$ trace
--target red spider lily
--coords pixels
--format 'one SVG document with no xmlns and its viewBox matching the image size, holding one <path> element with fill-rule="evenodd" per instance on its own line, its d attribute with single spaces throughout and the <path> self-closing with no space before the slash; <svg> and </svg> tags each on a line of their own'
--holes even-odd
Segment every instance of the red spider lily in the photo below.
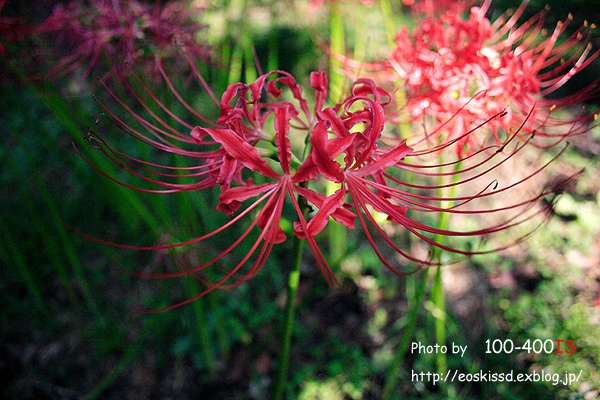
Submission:
<svg viewBox="0 0 600 400">
<path fill-rule="evenodd" d="M 204 27 L 193 20 L 191 9 L 181 2 L 169 2 L 162 6 L 159 2 L 152 6 L 136 1 L 103 0 L 91 2 L 75 1 L 55 6 L 51 15 L 40 25 L 33 30 L 37 34 L 58 35 L 58 39 L 52 35 L 51 40 L 70 50 L 56 62 L 46 75 L 51 78 L 59 78 L 80 68 L 84 69 L 83 76 L 87 77 L 105 56 L 108 65 L 119 66 L 132 63 L 137 59 L 153 54 L 170 54 L 181 48 L 198 59 L 209 61 L 212 55 L 207 45 L 197 40 L 197 35 Z M 52 53 L 62 53 L 59 48 L 53 46 Z"/>
<path fill-rule="evenodd" d="M 439 16 L 427 16 L 420 20 L 412 33 L 404 26 L 396 36 L 397 44 L 384 64 L 369 66 L 384 71 L 387 80 L 398 81 L 406 101 L 402 109 L 411 121 L 422 124 L 432 118 L 436 124 L 444 124 L 445 129 L 437 129 L 436 133 L 455 137 L 482 124 L 491 115 L 503 113 L 503 117 L 489 122 L 486 126 L 498 141 L 498 128 L 509 131 L 519 128 L 523 134 L 531 134 L 535 128 L 538 138 L 547 138 L 540 146 L 551 146 L 570 136 L 587 132 L 589 123 L 595 116 L 582 113 L 575 118 L 562 119 L 554 116 L 558 109 L 568 108 L 596 96 L 600 88 L 597 82 L 578 92 L 555 99 L 544 98 L 553 94 L 571 78 L 591 63 L 600 53 L 591 51 L 589 26 L 583 26 L 563 41 L 558 42 L 572 18 L 558 24 L 552 34 L 546 37 L 543 25 L 546 12 L 541 12 L 519 26 L 518 21 L 527 5 L 524 1 L 515 13 L 503 15 L 492 23 L 485 15 L 492 1 L 486 0 L 482 6 L 472 8 L 469 18 L 465 20 L 457 12 L 449 11 Z M 476 149 L 486 141 L 481 133 L 463 138 L 456 148 L 459 153 Z M 417 146 L 419 142 L 433 140 L 431 135 L 425 134 L 410 141 L 411 146 Z"/>
<path fill-rule="evenodd" d="M 470 255 L 499 250 L 466 250 L 439 241 L 436 237 L 482 237 L 514 227 L 543 213 L 547 208 L 537 207 L 540 199 L 556 191 L 555 187 L 499 207 L 475 207 L 474 203 L 492 198 L 509 196 L 520 186 L 536 177 L 546 164 L 522 178 L 500 188 L 492 176 L 503 164 L 521 151 L 528 143 L 517 142 L 518 132 L 510 136 L 500 145 L 493 145 L 460 160 L 442 165 L 426 164 L 421 161 L 423 157 L 436 154 L 472 133 L 467 131 L 460 137 L 424 151 L 414 151 L 404 141 L 395 142 L 384 133 L 386 122 L 385 108 L 390 101 L 390 95 L 368 78 L 355 81 L 347 98 L 332 107 L 325 106 L 327 78 L 324 73 L 311 73 L 311 86 L 315 94 L 312 108 L 293 77 L 284 71 L 275 71 L 262 75 L 250 85 L 238 84 L 229 86 L 218 103 L 221 111 L 216 123 L 203 128 L 177 117 L 142 85 L 157 107 L 150 107 L 128 82 L 123 82 L 146 111 L 160 109 L 191 134 L 182 133 L 171 127 L 154 110 L 146 120 L 130 107 L 120 102 L 144 130 L 135 129 L 105 107 L 108 116 L 125 132 L 159 150 L 190 158 L 195 166 L 175 167 L 136 159 L 116 150 L 95 134 L 88 136 L 101 151 L 126 170 L 161 189 L 135 187 L 100 172 L 125 186 L 148 192 L 166 193 L 215 187 L 220 190 L 218 210 L 232 217 L 230 221 L 213 231 L 182 243 L 142 247 L 111 243 L 100 239 L 93 240 L 123 248 L 139 250 L 164 250 L 201 242 L 225 233 L 244 218 L 253 218 L 239 237 L 209 261 L 175 272 L 137 275 L 149 278 L 173 278 L 197 273 L 208 288 L 196 296 L 168 308 L 180 306 L 196 299 L 215 289 L 235 287 L 258 273 L 266 262 L 275 244 L 284 243 L 290 234 L 307 241 L 317 265 L 329 283 L 335 283 L 336 279 L 315 238 L 332 220 L 353 230 L 357 218 L 370 244 L 384 265 L 397 274 L 404 275 L 412 271 L 390 260 L 381 246 L 392 250 L 417 267 L 437 263 L 427 256 L 416 256 L 398 244 L 381 224 L 392 224 L 430 245 L 455 253 Z M 498 221 L 484 228 L 472 230 L 443 230 L 419 220 L 430 214 L 449 213 L 457 215 L 498 215 Z M 204 272 L 209 266 L 221 264 L 245 239 L 250 241 L 250 248 L 221 278 L 209 280 Z M 288 202 L 296 216 L 292 232 L 285 233 L 280 225 Z M 446 198 L 439 195 L 440 189 L 454 187 L 469 189 L 472 193 Z M 427 182 L 430 176 L 457 176 L 453 183 L 432 185 Z M 174 88 L 159 63 L 159 67 L 175 97 L 189 110 L 193 109 Z M 324 181 L 336 182 L 340 189 L 330 196 L 324 195 Z M 196 183 L 173 183 L 170 178 L 194 178 Z M 452 201 L 452 206 L 441 207 L 441 201 Z M 195 114 L 205 126 L 208 121 Z M 501 116 L 491 116 L 488 123 Z M 467 188 L 472 185 L 479 187 L 475 190 Z M 464 167 L 455 168 L 459 161 Z M 381 214 L 388 222 L 381 222 Z"/>
<path fill-rule="evenodd" d="M 157 115 L 153 114 L 156 124 L 145 120 L 119 100 L 149 134 L 145 134 L 127 124 L 106 107 L 107 115 L 125 131 L 140 140 L 160 150 L 204 161 L 201 166 L 181 169 L 140 160 L 126 155 L 109 146 L 104 140 L 92 133 L 88 137 L 110 158 L 132 174 L 161 187 L 161 189 L 146 189 L 119 182 L 128 187 L 147 192 L 162 193 L 189 190 L 200 190 L 214 186 L 221 187 L 219 210 L 233 216 L 244 200 L 259 196 L 258 200 L 222 227 L 197 239 L 171 246 L 152 246 L 145 249 L 158 250 L 199 242 L 221 233 L 264 203 L 258 215 L 238 240 L 216 257 L 204 264 L 182 273 L 160 275 L 156 277 L 172 277 L 187 273 L 198 272 L 220 260 L 249 236 L 255 226 L 262 230 L 249 252 L 223 279 L 209 285 L 208 291 L 221 286 L 246 264 L 252 255 L 257 252 L 256 258 L 246 274 L 229 287 L 235 286 L 257 273 L 267 260 L 273 245 L 285 241 L 285 235 L 279 227 L 284 200 L 289 193 L 293 205 L 299 214 L 299 223 L 309 232 L 309 227 L 295 196 L 300 196 L 320 208 L 326 200 L 324 196 L 303 186 L 312 174 L 294 173 L 298 166 L 297 156 L 293 155 L 288 135 L 291 130 L 310 131 L 316 120 L 293 77 L 283 72 L 273 72 L 262 76 L 252 85 L 231 85 L 218 103 L 222 114 L 210 128 L 195 127 L 175 116 L 153 97 L 154 101 L 169 115 L 177 119 L 192 135 L 184 135 L 169 127 Z M 275 129 L 273 140 L 278 150 L 272 154 L 280 161 L 277 173 L 263 158 L 266 150 L 260 153 L 256 143 L 269 139 L 269 129 Z M 320 110 L 324 105 L 327 81 L 323 74 L 313 74 L 310 79 L 316 91 L 315 107 Z M 319 266 L 327 278 L 335 279 L 314 239 L 311 235 L 307 238 Z M 329 212 L 334 219 L 348 226 L 352 225 L 353 215 L 344 209 Z M 273 182 L 257 185 L 242 175 L 244 170 L 254 171 Z M 182 178 L 198 178 L 195 184 L 181 184 L 166 182 L 166 178 Z M 289 89 L 296 102 L 278 101 L 282 91 L 280 85 Z M 180 147 L 195 142 L 202 151 L 186 151 Z M 175 90 L 174 95 L 191 111 L 189 106 Z M 260 101 L 264 90 L 272 101 Z M 124 80 L 124 85 L 134 93 L 132 86 Z M 171 144 L 165 139 L 178 141 L 179 145 Z M 127 248 L 144 249 L 140 247 L 120 246 Z M 173 86 L 164 74 L 168 86 Z M 272 126 L 266 126 L 272 117 Z M 117 180 L 100 171 L 110 179 Z M 159 62 L 159 70 L 164 72 Z M 273 80 L 268 79 L 281 74 Z M 149 109 L 145 103 L 142 108 Z"/>
</svg>

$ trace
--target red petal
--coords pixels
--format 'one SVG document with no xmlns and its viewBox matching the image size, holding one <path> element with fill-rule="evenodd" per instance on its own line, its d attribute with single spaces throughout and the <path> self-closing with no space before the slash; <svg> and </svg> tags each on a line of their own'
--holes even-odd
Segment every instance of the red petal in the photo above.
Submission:
<svg viewBox="0 0 600 400">
<path fill-rule="evenodd" d="M 329 215 L 336 221 L 350 229 L 354 229 L 355 214 L 343 207 L 344 203 L 345 190 L 340 189 L 335 193 L 327 198 L 321 194 L 315 192 L 309 189 L 295 186 L 293 190 L 320 209 L 307 225 L 308 236 L 314 236 L 321 232 L 325 227 L 328 221 Z M 295 222 L 294 227 L 296 235 L 301 238 L 307 237 L 302 228 L 301 224 Z"/>
<path fill-rule="evenodd" d="M 275 133 L 274 141 L 277 148 L 278 157 L 284 174 L 289 175 L 290 173 L 291 147 L 288 136 L 290 128 L 289 122 L 290 118 L 289 107 L 278 107 L 275 112 L 275 119 L 274 123 Z"/>
<path fill-rule="evenodd" d="M 203 141 L 207 134 L 205 130 L 202 128 L 197 126 L 192 129 L 191 134 L 192 138 L 199 144 Z"/>
<path fill-rule="evenodd" d="M 311 153 L 308 156 L 298 169 L 294 176 L 292 178 L 293 183 L 305 182 L 311 180 L 315 178 L 320 174 L 318 168 L 314 162 Z"/>
<path fill-rule="evenodd" d="M 219 199 L 221 204 L 229 204 L 235 201 L 242 202 L 250 198 L 258 196 L 264 193 L 278 185 L 278 182 L 272 182 L 259 185 L 252 185 L 238 186 L 226 189 L 219 195 Z"/>
<path fill-rule="evenodd" d="M 270 219 L 273 218 L 272 224 L 279 224 L 281 210 L 278 207 L 278 202 L 271 202 L 271 204 L 266 205 L 259 213 L 256 219 L 259 227 L 264 230 L 267 226 Z M 272 226 L 268 229 L 276 229 L 275 235 L 271 238 L 270 236 L 265 237 L 265 240 L 271 241 L 275 244 L 281 243 L 286 240 L 286 236 L 282 229 L 278 226 Z M 279 195 L 285 196 L 286 192 L 282 191 Z M 279 215 L 273 216 L 273 213 L 277 213 L 279 209 Z"/>
<path fill-rule="evenodd" d="M 377 160 L 367 163 L 364 167 L 360 168 L 356 171 L 360 176 L 371 175 L 382 171 L 388 167 L 394 165 L 403 158 L 414 150 L 412 148 L 406 145 L 406 140 L 403 140 L 398 146 L 388 151 L 378 158 Z"/>
<path fill-rule="evenodd" d="M 311 88 L 315 89 L 315 110 L 319 110 L 323 108 L 327 94 L 328 84 L 328 80 L 327 76 L 325 72 L 312 72 L 310 75 Z"/>
<path fill-rule="evenodd" d="M 328 132 L 325 126 L 326 122 L 320 120 L 311 132 L 310 137 L 311 146 L 313 146 L 311 150 L 312 158 L 320 173 L 327 179 L 339 183 L 344 180 L 344 174 L 339 163 L 336 162 L 330 157 L 328 149 Z"/>
<path fill-rule="evenodd" d="M 319 91 L 326 91 L 328 87 L 328 78 L 325 72 L 321 71 L 322 72 L 316 72 L 312 71 L 310 75 L 310 79 L 311 87 L 316 90 Z"/>
<path fill-rule="evenodd" d="M 317 116 L 321 119 L 327 121 L 331 123 L 332 130 L 336 133 L 338 137 L 344 137 L 352 135 L 346 127 L 341 119 L 337 114 L 334 109 L 330 108 L 325 109 L 325 110 L 317 112 Z"/>
<path fill-rule="evenodd" d="M 227 153 L 251 170 L 256 171 L 265 176 L 276 179 L 280 177 L 260 156 L 254 147 L 233 131 L 228 129 L 221 129 L 199 128 L 203 130 L 217 142 L 221 144 Z"/>
<path fill-rule="evenodd" d="M 222 164 L 219 171 L 216 183 L 223 185 L 224 184 L 230 184 L 238 169 L 238 164 L 236 160 L 225 153 L 222 158 Z"/>
</svg>

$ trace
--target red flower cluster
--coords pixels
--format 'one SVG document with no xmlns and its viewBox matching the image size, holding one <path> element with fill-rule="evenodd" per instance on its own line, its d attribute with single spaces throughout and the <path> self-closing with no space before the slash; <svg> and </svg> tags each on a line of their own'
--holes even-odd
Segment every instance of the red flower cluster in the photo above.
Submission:
<svg viewBox="0 0 600 400">
<path fill-rule="evenodd" d="M 588 124 L 593 115 L 581 115 L 576 119 L 561 120 L 553 115 L 557 108 L 566 108 L 582 102 L 598 94 L 599 88 L 597 82 L 574 94 L 551 100 L 544 97 L 554 93 L 574 75 L 590 64 L 600 53 L 591 51 L 589 27 L 584 26 L 560 43 L 559 38 L 565 31 L 571 19 L 559 23 L 549 37 L 545 36 L 543 11 L 521 25 L 517 23 L 527 4 L 526 0 L 514 14 L 505 15 L 492 22 L 485 16 L 492 1 L 486 0 L 482 6 L 472 8 L 468 19 L 464 20 L 459 13 L 448 11 L 439 16 L 425 16 L 411 33 L 405 26 L 396 35 L 397 45 L 391 52 L 386 62 L 372 67 L 385 70 L 389 81 L 398 82 L 406 100 L 403 109 L 412 121 L 421 125 L 431 116 L 439 127 L 442 123 L 445 128 L 434 130 L 449 137 L 457 137 L 481 124 L 491 116 L 506 111 L 502 116 L 486 124 L 498 141 L 498 128 L 509 131 L 519 128 L 528 135 L 536 130 L 537 136 L 548 138 L 541 146 L 551 146 L 569 136 L 586 132 Z M 460 154 L 477 149 L 486 139 L 480 135 L 470 135 L 460 142 L 457 150 Z M 420 142 L 415 135 L 409 143 L 414 146 Z M 432 139 L 431 135 L 421 135 L 421 141 Z"/>
</svg>

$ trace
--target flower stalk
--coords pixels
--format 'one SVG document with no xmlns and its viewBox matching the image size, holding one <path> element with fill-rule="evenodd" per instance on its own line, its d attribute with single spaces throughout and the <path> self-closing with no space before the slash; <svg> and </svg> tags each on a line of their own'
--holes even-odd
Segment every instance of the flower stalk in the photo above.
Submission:
<svg viewBox="0 0 600 400">
<path fill-rule="evenodd" d="M 346 41 L 344 25 L 337 1 L 332 1 L 330 4 L 330 18 L 329 22 L 330 26 L 330 46 L 333 54 L 344 54 L 346 47 Z M 345 78 L 343 72 L 343 63 L 337 58 L 333 56 L 329 56 L 330 67 L 329 77 L 330 83 L 330 93 L 333 99 L 340 99 L 344 92 L 344 86 Z"/>
<path fill-rule="evenodd" d="M 300 268 L 302 261 L 302 253 L 304 241 L 295 236 L 293 243 L 293 258 L 289 274 L 282 334 L 281 341 L 279 364 L 273 393 L 273 400 L 279 400 L 283 399 L 286 384 L 290 358 L 295 312 L 296 312 L 297 294 L 300 281 Z M 304 208 L 303 213 L 306 214 L 306 207 L 299 201 L 300 206 Z"/>
</svg>

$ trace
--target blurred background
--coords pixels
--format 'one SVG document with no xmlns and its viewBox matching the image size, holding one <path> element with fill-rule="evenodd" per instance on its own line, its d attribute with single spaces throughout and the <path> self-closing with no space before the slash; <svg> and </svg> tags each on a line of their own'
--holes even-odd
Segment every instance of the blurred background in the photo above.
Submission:
<svg viewBox="0 0 600 400">
<path fill-rule="evenodd" d="M 38 1 L 34 4 L 0 0 L 1 46 L 0 145 L 0 394 L 9 399 L 269 399 L 285 293 L 289 248 L 279 245 L 261 273 L 235 290 L 217 291 L 189 305 L 163 313 L 140 314 L 139 309 L 166 306 L 199 293 L 201 285 L 193 279 L 151 281 L 133 277 L 125 271 L 144 271 L 183 259 L 194 263 L 205 248 L 193 247 L 177 253 L 129 251 L 95 243 L 74 232 L 79 231 L 114 242 L 147 245 L 196 238 L 205 227 L 218 226 L 227 219 L 215 210 L 217 194 L 188 192 L 165 196 L 130 191 L 104 178 L 81 158 L 74 145 L 96 165 L 128 182 L 135 183 L 104 158 L 83 138 L 91 129 L 143 159 L 150 153 L 103 118 L 101 104 L 116 105 L 96 79 L 105 60 L 101 54 L 94 69 L 56 70 L 51 80 L 38 77 L 59 61 L 47 36 L 19 37 L 18 26 L 38 26 L 49 17 L 59 1 Z M 569 186 L 555 205 L 555 217 L 528 241 L 501 253 L 469 258 L 447 268 L 442 276 L 447 302 L 446 342 L 469 346 L 464 357 L 448 355 L 448 367 L 462 371 L 582 373 L 580 381 L 567 385 L 544 382 L 479 382 L 438 385 L 411 381 L 411 371 L 435 371 L 435 354 L 407 354 L 402 362 L 395 398 L 528 399 L 548 398 L 593 399 L 600 394 L 600 189 L 600 129 L 594 128 L 589 134 L 574 138 L 562 158 L 545 172 L 549 181 L 586 169 L 577 183 Z M 340 287 L 330 288 L 307 255 L 303 271 L 287 393 L 289 399 L 378 399 L 388 378 L 407 324 L 410 302 L 420 275 L 403 278 L 390 274 L 358 234 L 339 262 Z M 218 98 L 228 83 L 253 79 L 256 59 L 264 71 L 277 68 L 292 72 L 303 84 L 328 61 L 323 45 L 329 41 L 328 7 L 301 1 L 226 0 L 195 3 L 201 35 L 198 57 L 206 57 L 201 71 Z M 550 5 L 546 22 L 549 30 L 572 13 L 571 32 L 585 22 L 600 22 L 596 1 L 531 1 L 523 20 Z M 533 340 L 575 340 L 577 350 L 574 354 L 486 353 L 486 340 L 512 340 L 516 346 Z M 188 75 L 172 74 L 173 80 L 195 94 L 190 102 L 205 115 L 216 119 L 218 111 L 203 88 L 194 91 Z M 435 344 L 430 303 L 425 296 L 411 341 Z M 573 92 L 600 77 L 600 65 L 596 61 L 562 88 L 563 93 Z M 378 8 L 349 1 L 337 4 L 352 28 L 358 14 L 376 15 Z M 410 8 L 391 1 L 395 25 L 411 24 Z M 494 0 L 490 15 L 520 6 L 517 0 Z M 592 45 L 600 49 L 600 35 L 595 27 Z M 585 105 L 595 111 L 597 100 Z"/>
</svg>

